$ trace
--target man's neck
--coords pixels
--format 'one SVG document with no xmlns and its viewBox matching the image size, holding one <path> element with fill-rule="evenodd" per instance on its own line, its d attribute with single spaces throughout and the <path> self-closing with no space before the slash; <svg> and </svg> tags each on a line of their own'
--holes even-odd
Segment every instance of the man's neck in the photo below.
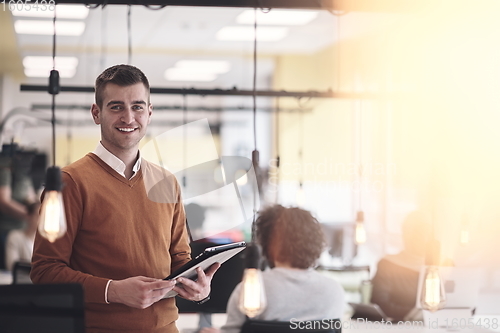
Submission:
<svg viewBox="0 0 500 333">
<path fill-rule="evenodd" d="M 101 143 L 105 148 L 119 159 L 125 164 L 125 169 L 124 173 L 126 178 L 129 179 L 131 178 L 134 172 L 133 171 L 133 167 L 135 164 L 138 158 L 138 151 L 139 153 L 138 147 L 134 149 L 124 150 L 119 150 L 109 149 L 101 140 Z"/>
</svg>

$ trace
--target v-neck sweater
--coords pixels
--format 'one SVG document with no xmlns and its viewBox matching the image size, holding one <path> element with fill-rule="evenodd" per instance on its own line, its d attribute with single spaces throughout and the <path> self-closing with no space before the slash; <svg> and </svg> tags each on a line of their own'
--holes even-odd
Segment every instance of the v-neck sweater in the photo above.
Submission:
<svg viewBox="0 0 500 333">
<path fill-rule="evenodd" d="M 59 283 L 70 282 L 83 284 L 85 294 L 87 332 L 123 331 L 128 332 L 177 332 L 174 322 L 178 316 L 174 298 L 162 300 L 143 310 L 131 308 L 122 304 L 106 304 L 104 297 L 106 285 L 110 279 L 119 280 L 135 276 L 163 278 L 190 259 L 190 250 L 179 186 L 173 175 L 167 171 L 144 160 L 136 176 L 131 179 L 124 178 L 94 154 L 90 153 L 81 159 L 63 169 L 63 198 L 68 227 L 67 233 L 53 244 L 36 234 L 31 277 L 34 283 Z"/>
</svg>

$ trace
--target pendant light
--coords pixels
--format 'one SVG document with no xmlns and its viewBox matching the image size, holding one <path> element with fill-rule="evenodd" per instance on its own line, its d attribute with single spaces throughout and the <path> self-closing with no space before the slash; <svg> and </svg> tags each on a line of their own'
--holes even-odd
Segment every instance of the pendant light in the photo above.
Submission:
<svg viewBox="0 0 500 333">
<path fill-rule="evenodd" d="M 186 190 L 187 184 L 186 170 L 187 168 L 187 125 L 186 127 L 187 121 L 187 98 L 186 94 L 183 94 L 183 147 L 183 170 L 182 185 Z"/>
<path fill-rule="evenodd" d="M 248 317 L 253 318 L 260 314 L 265 310 L 267 303 L 262 276 L 260 269 L 260 251 L 258 245 L 252 244 L 246 249 L 245 268 L 240 293 L 239 304 L 239 308 L 241 312 L 245 313 Z"/>
<path fill-rule="evenodd" d="M 46 174 L 45 189 L 45 193 L 43 201 L 41 205 L 41 214 L 38 229 L 41 236 L 52 242 L 61 237 L 65 234 L 67 227 L 62 194 L 62 180 L 60 168 L 56 166 L 56 157 L 55 142 L 56 138 L 55 131 L 55 95 L 60 92 L 59 73 L 55 68 L 56 32 L 55 26 L 56 24 L 56 12 L 54 9 L 53 27 L 54 25 L 53 44 L 53 69 L 50 73 L 48 93 L 52 95 L 52 148 L 53 160 L 52 167 L 49 167 Z"/>
<path fill-rule="evenodd" d="M 425 270 L 423 283 L 420 298 L 420 302 L 422 309 L 432 312 L 438 311 L 444 307 L 446 302 L 446 296 L 442 279 L 439 271 L 440 251 L 440 243 L 435 238 L 428 243 L 425 263 L 426 267 Z"/>
<path fill-rule="evenodd" d="M 358 211 L 357 213 L 355 231 L 355 239 L 357 244 L 364 244 L 366 241 L 366 232 L 364 224 L 364 215 L 363 211 Z"/>
<path fill-rule="evenodd" d="M 362 185 L 363 177 L 362 154 L 362 114 L 361 101 L 359 101 L 360 105 L 359 112 L 358 131 L 359 143 L 358 148 L 359 152 L 359 168 L 358 172 L 359 176 L 358 203 L 358 211 L 356 215 L 355 230 L 355 240 L 356 244 L 360 245 L 365 243 L 367 239 L 366 234 L 365 224 L 364 213 L 362 209 Z"/>
<path fill-rule="evenodd" d="M 239 308 L 242 313 L 251 318 L 256 316 L 263 312 L 267 305 L 264 286 L 260 269 L 260 251 L 258 246 L 255 242 L 255 230 L 256 226 L 255 217 L 257 213 L 257 204 L 258 180 L 255 188 L 253 192 L 254 204 L 254 210 L 251 237 L 251 242 L 245 251 L 246 252 L 245 265 L 239 302 Z M 252 153 L 252 163 L 257 179 L 259 179 L 259 151 L 257 150 L 256 125 L 256 83 L 257 61 L 257 7 L 254 10 L 255 19 L 254 24 L 254 49 L 253 60 L 254 64 L 253 89 L 253 111 L 254 149 Z"/>
</svg>

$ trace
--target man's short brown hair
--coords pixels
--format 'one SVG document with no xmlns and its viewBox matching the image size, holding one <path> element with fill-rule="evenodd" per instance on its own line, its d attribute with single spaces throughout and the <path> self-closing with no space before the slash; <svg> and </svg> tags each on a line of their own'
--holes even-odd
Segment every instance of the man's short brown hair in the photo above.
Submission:
<svg viewBox="0 0 500 333">
<path fill-rule="evenodd" d="M 325 241 L 323 232 L 320 223 L 312 216 L 310 212 L 296 207 L 286 208 L 280 205 L 274 205 L 260 212 L 259 216 L 256 222 L 256 237 L 258 242 L 261 246 L 264 255 L 268 261 L 271 267 L 275 267 L 275 261 L 288 264 L 295 268 L 306 269 L 315 265 L 325 246 Z"/>
<path fill-rule="evenodd" d="M 126 86 L 133 85 L 139 83 L 143 83 L 146 88 L 149 92 L 150 87 L 148 79 L 142 71 L 136 67 L 129 65 L 122 64 L 110 67 L 103 71 L 97 78 L 95 82 L 95 101 L 97 105 L 101 108 L 103 103 L 104 96 L 104 91 L 108 83 L 112 83 L 121 86 Z"/>
</svg>

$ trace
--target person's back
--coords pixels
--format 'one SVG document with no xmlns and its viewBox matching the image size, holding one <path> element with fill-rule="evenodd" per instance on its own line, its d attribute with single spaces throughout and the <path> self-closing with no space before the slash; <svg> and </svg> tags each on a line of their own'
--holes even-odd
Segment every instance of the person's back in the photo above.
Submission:
<svg viewBox="0 0 500 333">
<path fill-rule="evenodd" d="M 317 220 L 308 212 L 298 208 L 286 208 L 276 205 L 261 212 L 256 222 L 256 234 L 258 243 L 262 246 L 263 253 L 272 268 L 263 272 L 263 280 L 267 301 L 267 306 L 261 314 L 257 315 L 254 319 L 273 321 L 301 321 L 310 320 L 337 319 L 342 317 L 344 308 L 344 291 L 338 282 L 322 275 L 313 269 L 324 247 L 323 233 Z M 245 314 L 240 311 L 238 307 L 241 288 L 240 283 L 235 289 L 228 303 L 227 312 L 228 317 L 226 325 L 220 330 L 225 333 L 238 333 L 246 319 Z"/>
<path fill-rule="evenodd" d="M 424 265 L 425 247 L 430 239 L 431 231 L 431 227 L 423 213 L 418 211 L 414 211 L 407 216 L 402 227 L 402 232 L 405 249 L 396 255 L 387 256 L 381 259 L 378 265 L 376 274 L 372 280 L 373 288 L 371 303 L 379 305 L 386 315 L 396 320 L 404 320 L 405 316 L 415 307 L 416 303 L 418 284 L 418 280 L 420 268 Z"/>
<path fill-rule="evenodd" d="M 254 319 L 270 321 L 302 321 L 322 319 L 337 319 L 342 317 L 344 306 L 344 290 L 336 281 L 324 276 L 312 269 L 294 269 L 279 267 L 263 271 L 263 280 L 267 301 L 267 306 L 263 313 L 259 315 Z M 228 319 L 226 324 L 220 330 L 225 333 L 238 333 L 246 317 L 238 308 L 241 284 L 236 287 L 229 301 L 227 309 Z"/>
</svg>

